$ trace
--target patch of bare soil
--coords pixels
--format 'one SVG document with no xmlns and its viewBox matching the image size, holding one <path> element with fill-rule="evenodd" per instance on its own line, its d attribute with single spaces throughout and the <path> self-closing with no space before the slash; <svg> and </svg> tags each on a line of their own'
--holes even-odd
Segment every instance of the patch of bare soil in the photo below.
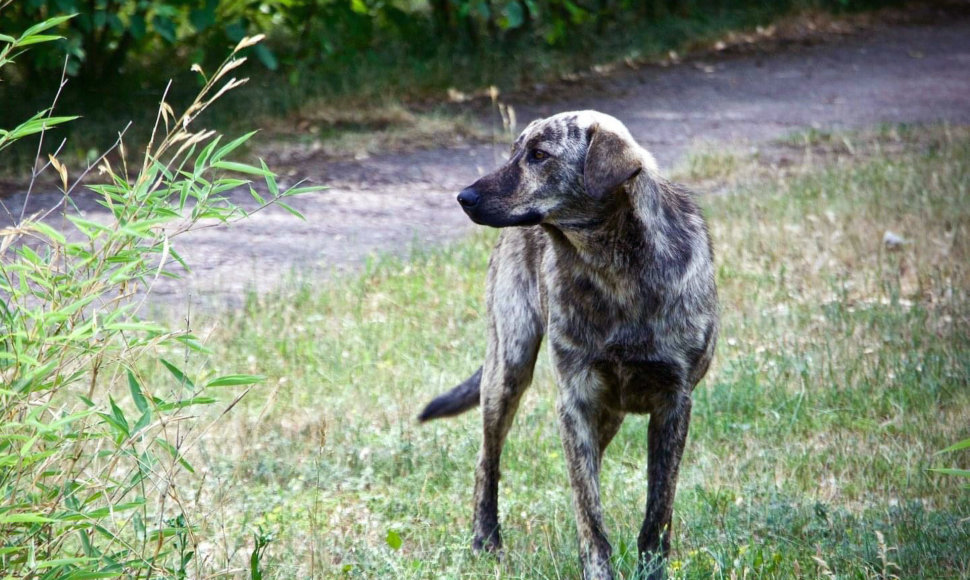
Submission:
<svg viewBox="0 0 970 580">
<path fill-rule="evenodd" d="M 668 171 L 684 159 L 686 152 L 702 143 L 706 150 L 778 151 L 777 140 L 806 129 L 842 130 L 903 123 L 933 123 L 970 124 L 970 20 L 962 10 L 942 18 L 937 14 L 845 24 L 826 23 L 826 34 L 801 41 L 781 27 L 759 33 L 780 39 L 769 48 L 742 37 L 730 38 L 685 61 L 630 67 L 576 79 L 555 88 L 504 96 L 504 101 L 515 109 L 520 127 L 532 119 L 565 110 L 594 108 L 620 118 Z M 281 210 L 271 209 L 228 228 L 205 229 L 181 238 L 181 253 L 195 270 L 182 281 L 161 286 L 159 297 L 172 304 L 200 303 L 207 307 L 238 304 L 244 290 L 270 291 L 295 272 L 308 281 L 333 271 L 357 267 L 373 252 L 407 253 L 411 247 L 445 243 L 467 235 L 473 228 L 454 201 L 457 191 L 503 161 L 508 139 L 492 144 L 469 129 L 468 139 L 455 139 L 455 132 L 443 126 L 441 141 L 432 133 L 422 135 L 422 149 L 337 160 L 310 145 L 281 144 L 268 155 L 291 183 L 303 179 L 330 186 L 328 190 L 292 201 L 307 218 L 303 222 Z M 487 117 L 489 108 L 470 101 L 468 111 L 482 119 L 482 127 L 501 123 Z M 55 202 L 59 195 L 33 195 L 30 205 Z M 15 195 L 4 200 L 8 207 L 20 207 L 23 198 Z M 92 204 L 84 204 L 86 212 L 100 211 Z"/>
</svg>

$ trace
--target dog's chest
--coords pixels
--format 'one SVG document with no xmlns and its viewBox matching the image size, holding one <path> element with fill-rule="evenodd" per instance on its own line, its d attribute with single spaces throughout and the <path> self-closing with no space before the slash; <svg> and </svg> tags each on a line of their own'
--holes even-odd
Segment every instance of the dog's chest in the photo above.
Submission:
<svg viewBox="0 0 970 580">
<path fill-rule="evenodd" d="M 572 273 L 566 277 L 556 275 L 549 278 L 548 324 L 547 335 L 559 366 L 564 372 L 580 376 L 589 375 L 595 379 L 595 387 L 605 403 L 619 411 L 641 413 L 649 412 L 685 387 L 687 368 L 679 355 L 678 336 L 683 332 L 665 316 L 665 297 L 638 283 L 611 284 L 603 280 Z"/>
<path fill-rule="evenodd" d="M 663 297 L 635 276 L 623 275 L 604 276 L 582 269 L 565 267 L 547 262 L 543 278 L 547 300 L 548 317 L 550 334 L 558 335 L 587 349 L 603 345 L 619 336 L 625 337 L 621 341 L 638 343 L 641 347 L 649 347 L 653 341 L 648 327 L 661 309 Z"/>
</svg>

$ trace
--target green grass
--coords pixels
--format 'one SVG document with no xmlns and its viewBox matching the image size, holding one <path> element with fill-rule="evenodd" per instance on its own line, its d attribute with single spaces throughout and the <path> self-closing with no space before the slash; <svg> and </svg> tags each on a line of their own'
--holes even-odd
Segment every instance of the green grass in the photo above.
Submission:
<svg viewBox="0 0 970 580">
<path fill-rule="evenodd" d="M 855 155 L 840 144 L 795 171 L 758 167 L 755 159 L 732 158 L 729 163 L 705 162 L 705 179 L 718 167 L 745 176 L 727 195 L 704 198 L 716 251 L 724 323 L 714 367 L 695 393 L 694 417 L 679 484 L 671 566 L 673 578 L 907 577 L 970 577 L 970 495 L 964 480 L 928 472 L 932 466 L 967 466 L 968 453 L 936 456 L 935 452 L 970 435 L 970 301 L 970 129 L 913 127 L 903 131 L 853 135 Z M 484 350 L 483 291 L 485 267 L 495 233 L 487 230 L 465 242 L 419 255 L 410 262 L 378 258 L 361 274 L 250 299 L 243 311 L 197 324 L 211 326 L 212 370 L 260 373 L 270 378 L 216 424 L 198 448 L 195 464 L 206 476 L 197 485 L 198 562 L 206 571 L 247 567 L 255 530 L 274 536 L 261 562 L 264 577 L 573 578 L 579 574 L 570 497 L 554 415 L 554 387 L 544 355 L 504 451 L 500 509 L 507 546 L 504 560 L 474 556 L 469 549 L 473 472 L 480 436 L 478 412 L 420 427 L 413 419 L 425 401 L 475 370 Z M 635 565 L 635 540 L 645 499 L 646 418 L 630 416 L 606 454 L 602 478 L 604 505 L 618 572 L 630 579 Z M 898 251 L 883 247 L 883 231 L 892 230 L 908 240 Z"/>
</svg>

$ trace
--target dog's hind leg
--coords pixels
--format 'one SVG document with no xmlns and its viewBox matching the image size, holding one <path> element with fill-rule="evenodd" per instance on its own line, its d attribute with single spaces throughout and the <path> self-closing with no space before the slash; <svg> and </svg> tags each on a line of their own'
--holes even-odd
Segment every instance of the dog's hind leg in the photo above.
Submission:
<svg viewBox="0 0 970 580">
<path fill-rule="evenodd" d="M 658 580 L 663 577 L 663 564 L 656 560 L 668 558 L 670 546 L 670 528 L 679 467 L 687 436 L 692 404 L 689 396 L 678 397 L 677 402 L 657 412 L 651 412 L 648 430 L 648 494 L 645 518 L 638 539 L 638 546 L 641 572 L 649 572 L 649 580 Z"/>
<path fill-rule="evenodd" d="M 476 472 L 473 524 L 473 549 L 478 550 L 498 551 L 502 546 L 498 520 L 498 485 L 500 474 L 500 458 L 505 440 L 522 395 L 530 384 L 542 336 L 543 325 L 531 287 L 520 284 L 521 277 L 503 275 L 492 277 L 489 292 L 489 333 L 486 357 L 481 379 L 481 399 L 483 426 L 483 439 Z"/>
<path fill-rule="evenodd" d="M 533 368 L 538 350 L 539 342 L 538 337 L 533 344 L 527 347 L 530 352 L 522 353 L 522 359 L 514 363 L 503 356 L 490 356 L 483 369 L 482 392 L 483 441 L 477 465 L 474 501 L 473 548 L 479 550 L 497 551 L 502 547 L 498 521 L 498 484 L 500 476 L 500 458 L 505 440 L 522 395 L 531 382 Z"/>
</svg>

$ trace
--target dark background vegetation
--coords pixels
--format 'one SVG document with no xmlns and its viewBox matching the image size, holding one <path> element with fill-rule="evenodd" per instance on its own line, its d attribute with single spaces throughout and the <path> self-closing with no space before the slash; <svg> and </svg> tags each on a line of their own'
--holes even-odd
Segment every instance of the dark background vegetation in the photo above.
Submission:
<svg viewBox="0 0 970 580">
<path fill-rule="evenodd" d="M 347 108 L 363 108 L 390 101 L 433 106 L 450 86 L 466 92 L 494 85 L 504 90 L 530 86 L 597 63 L 646 59 L 729 30 L 764 24 L 787 13 L 818 10 L 840 12 L 874 8 L 891 2 L 872 0 L 101 0 L 0 0 L 0 33 L 17 34 L 40 20 L 63 14 L 78 14 L 54 32 L 64 39 L 35 47 L 4 72 L 0 84 L 0 127 L 8 127 L 50 105 L 64 66 L 70 79 L 57 106 L 58 114 L 83 114 L 84 118 L 71 125 L 71 154 L 84 160 L 112 143 L 125 120 L 135 121 L 129 137 L 144 137 L 152 127 L 146 111 L 153 111 L 169 78 L 175 80 L 169 101 L 179 109 L 203 82 L 189 68 L 195 62 L 210 71 L 243 36 L 264 33 L 269 39 L 251 50 L 254 62 L 239 72 L 258 86 L 232 96 L 208 122 L 227 129 L 234 119 L 284 115 L 318 103 Z M 22 155 L 8 155 L 12 160 L 28 162 L 34 151 L 30 143 L 21 143 Z"/>
</svg>

